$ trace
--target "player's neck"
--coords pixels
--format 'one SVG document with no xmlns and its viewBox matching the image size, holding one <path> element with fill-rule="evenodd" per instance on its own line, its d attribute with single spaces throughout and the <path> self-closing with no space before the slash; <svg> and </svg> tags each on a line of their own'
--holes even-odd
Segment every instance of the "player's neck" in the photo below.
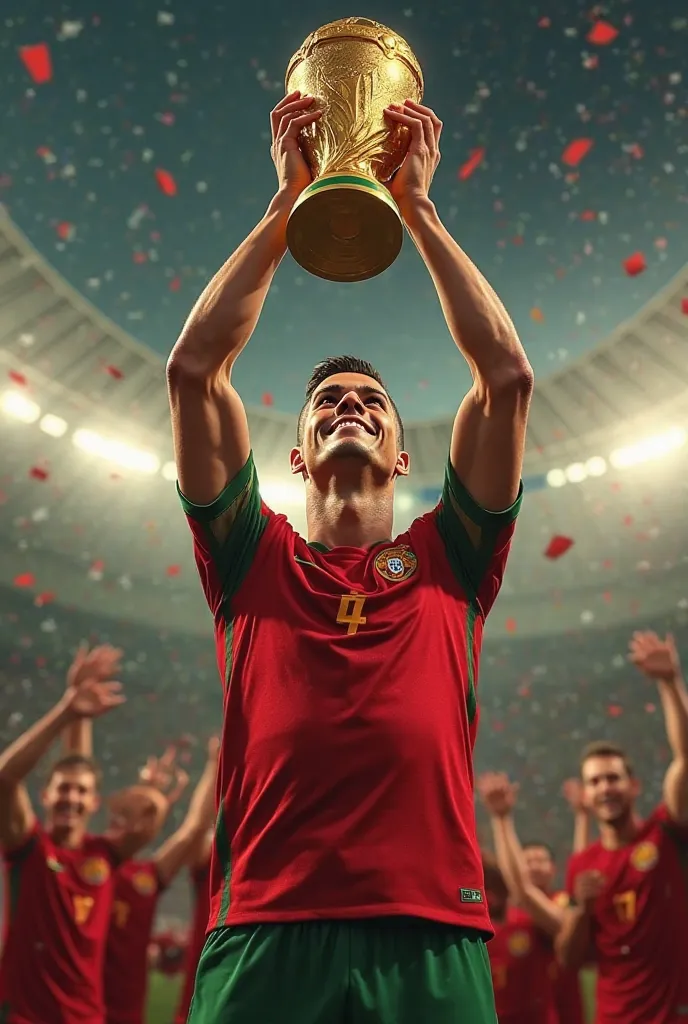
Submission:
<svg viewBox="0 0 688 1024">
<path fill-rule="evenodd" d="M 393 491 L 391 486 L 383 488 L 344 488 L 332 485 L 325 490 L 318 490 L 312 482 L 307 490 L 306 509 L 308 542 L 320 544 L 329 549 L 342 546 L 350 546 L 366 549 L 379 542 L 391 538 L 393 526 Z"/>
<path fill-rule="evenodd" d="M 66 849 L 77 849 L 82 845 L 85 834 L 85 828 L 81 826 L 77 828 L 56 827 L 47 822 L 47 830 L 55 846 Z"/>
<path fill-rule="evenodd" d="M 632 810 L 625 818 L 612 824 L 608 823 L 599 823 L 600 840 L 603 848 L 609 850 L 619 849 L 633 842 L 642 821 Z"/>
</svg>

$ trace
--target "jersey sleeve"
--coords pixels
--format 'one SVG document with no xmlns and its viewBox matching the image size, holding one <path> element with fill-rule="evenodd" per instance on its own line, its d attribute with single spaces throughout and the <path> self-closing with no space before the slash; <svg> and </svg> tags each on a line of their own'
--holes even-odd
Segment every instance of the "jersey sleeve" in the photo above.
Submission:
<svg viewBox="0 0 688 1024">
<path fill-rule="evenodd" d="M 245 465 L 214 501 L 208 505 L 197 505 L 187 499 L 177 485 L 178 494 L 192 532 L 195 558 L 206 599 L 214 615 L 219 615 L 224 602 L 235 594 L 249 569 L 262 534 L 267 524 L 270 512 L 261 500 L 252 452 Z"/>
<path fill-rule="evenodd" d="M 0 849 L 0 856 L 5 863 L 9 866 L 18 865 L 25 859 L 37 844 L 41 842 L 44 834 L 38 821 L 36 821 L 31 831 L 24 841 L 18 846 L 8 849 Z"/>
<path fill-rule="evenodd" d="M 441 498 L 435 512 L 436 524 L 443 541 L 449 562 L 456 577 L 470 598 L 478 602 L 484 616 L 488 614 L 500 589 L 517 517 L 521 507 L 523 488 L 521 483 L 518 496 L 512 506 L 501 512 L 491 512 L 478 505 L 461 482 L 448 460 Z"/>
</svg>

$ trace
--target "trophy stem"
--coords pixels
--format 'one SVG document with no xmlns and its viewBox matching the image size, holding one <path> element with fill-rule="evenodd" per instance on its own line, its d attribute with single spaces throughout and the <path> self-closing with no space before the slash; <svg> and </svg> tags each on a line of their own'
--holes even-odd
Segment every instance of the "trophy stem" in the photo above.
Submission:
<svg viewBox="0 0 688 1024">
<path fill-rule="evenodd" d="M 292 209 L 287 226 L 287 244 L 295 260 L 307 271 L 326 280 L 341 282 L 363 281 L 380 274 L 394 262 L 401 248 L 403 239 L 403 222 L 397 206 L 387 188 L 373 177 L 357 172 L 341 171 L 320 176 L 304 189 Z"/>
</svg>

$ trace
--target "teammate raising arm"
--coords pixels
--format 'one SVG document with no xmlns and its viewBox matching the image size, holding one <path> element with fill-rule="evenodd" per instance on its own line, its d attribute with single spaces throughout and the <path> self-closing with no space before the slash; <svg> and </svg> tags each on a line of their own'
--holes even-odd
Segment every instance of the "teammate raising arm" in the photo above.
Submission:
<svg viewBox="0 0 688 1024">
<path fill-rule="evenodd" d="M 581 758 L 581 774 L 586 803 L 599 824 L 600 840 L 570 859 L 567 887 L 577 905 L 567 912 L 557 943 L 562 963 L 580 965 L 592 943 L 598 967 L 596 1024 L 680 1024 L 688 1011 L 688 973 L 685 966 L 685 952 L 688 947 L 688 910 L 681 854 L 688 841 L 688 698 L 672 636 L 662 639 L 652 632 L 635 632 L 630 643 L 630 660 L 658 686 L 672 759 L 664 778 L 663 803 L 643 822 L 634 807 L 640 788 L 630 760 L 621 747 L 604 741 L 588 745 Z"/>
<path fill-rule="evenodd" d="M 137 818 L 108 838 L 87 835 L 88 820 L 99 804 L 97 769 L 91 760 L 76 755 L 56 761 L 41 797 L 45 823 L 39 824 L 23 782 L 63 731 L 84 718 L 96 718 L 118 708 L 124 700 L 120 684 L 111 678 L 119 664 L 119 653 L 110 648 L 97 648 L 90 652 L 81 651 L 71 669 L 67 689 L 56 705 L 0 755 L 0 841 L 3 859 L 12 881 L 12 898 L 5 901 L 4 941 L 0 966 L 0 1003 L 10 1024 L 101 1024 L 103 1017 L 102 965 L 112 896 L 113 872 L 119 862 L 146 842 L 147 836 L 141 820 Z"/>
</svg>

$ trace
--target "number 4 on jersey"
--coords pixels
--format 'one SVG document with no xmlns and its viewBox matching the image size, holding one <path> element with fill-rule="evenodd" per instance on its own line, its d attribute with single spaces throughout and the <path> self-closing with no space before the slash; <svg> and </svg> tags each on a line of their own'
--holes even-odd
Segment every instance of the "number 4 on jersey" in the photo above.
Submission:
<svg viewBox="0 0 688 1024">
<path fill-rule="evenodd" d="M 347 625 L 347 635 L 356 634 L 359 626 L 366 624 L 367 618 L 362 613 L 366 600 L 366 596 L 353 592 L 341 596 L 336 622 Z"/>
</svg>

